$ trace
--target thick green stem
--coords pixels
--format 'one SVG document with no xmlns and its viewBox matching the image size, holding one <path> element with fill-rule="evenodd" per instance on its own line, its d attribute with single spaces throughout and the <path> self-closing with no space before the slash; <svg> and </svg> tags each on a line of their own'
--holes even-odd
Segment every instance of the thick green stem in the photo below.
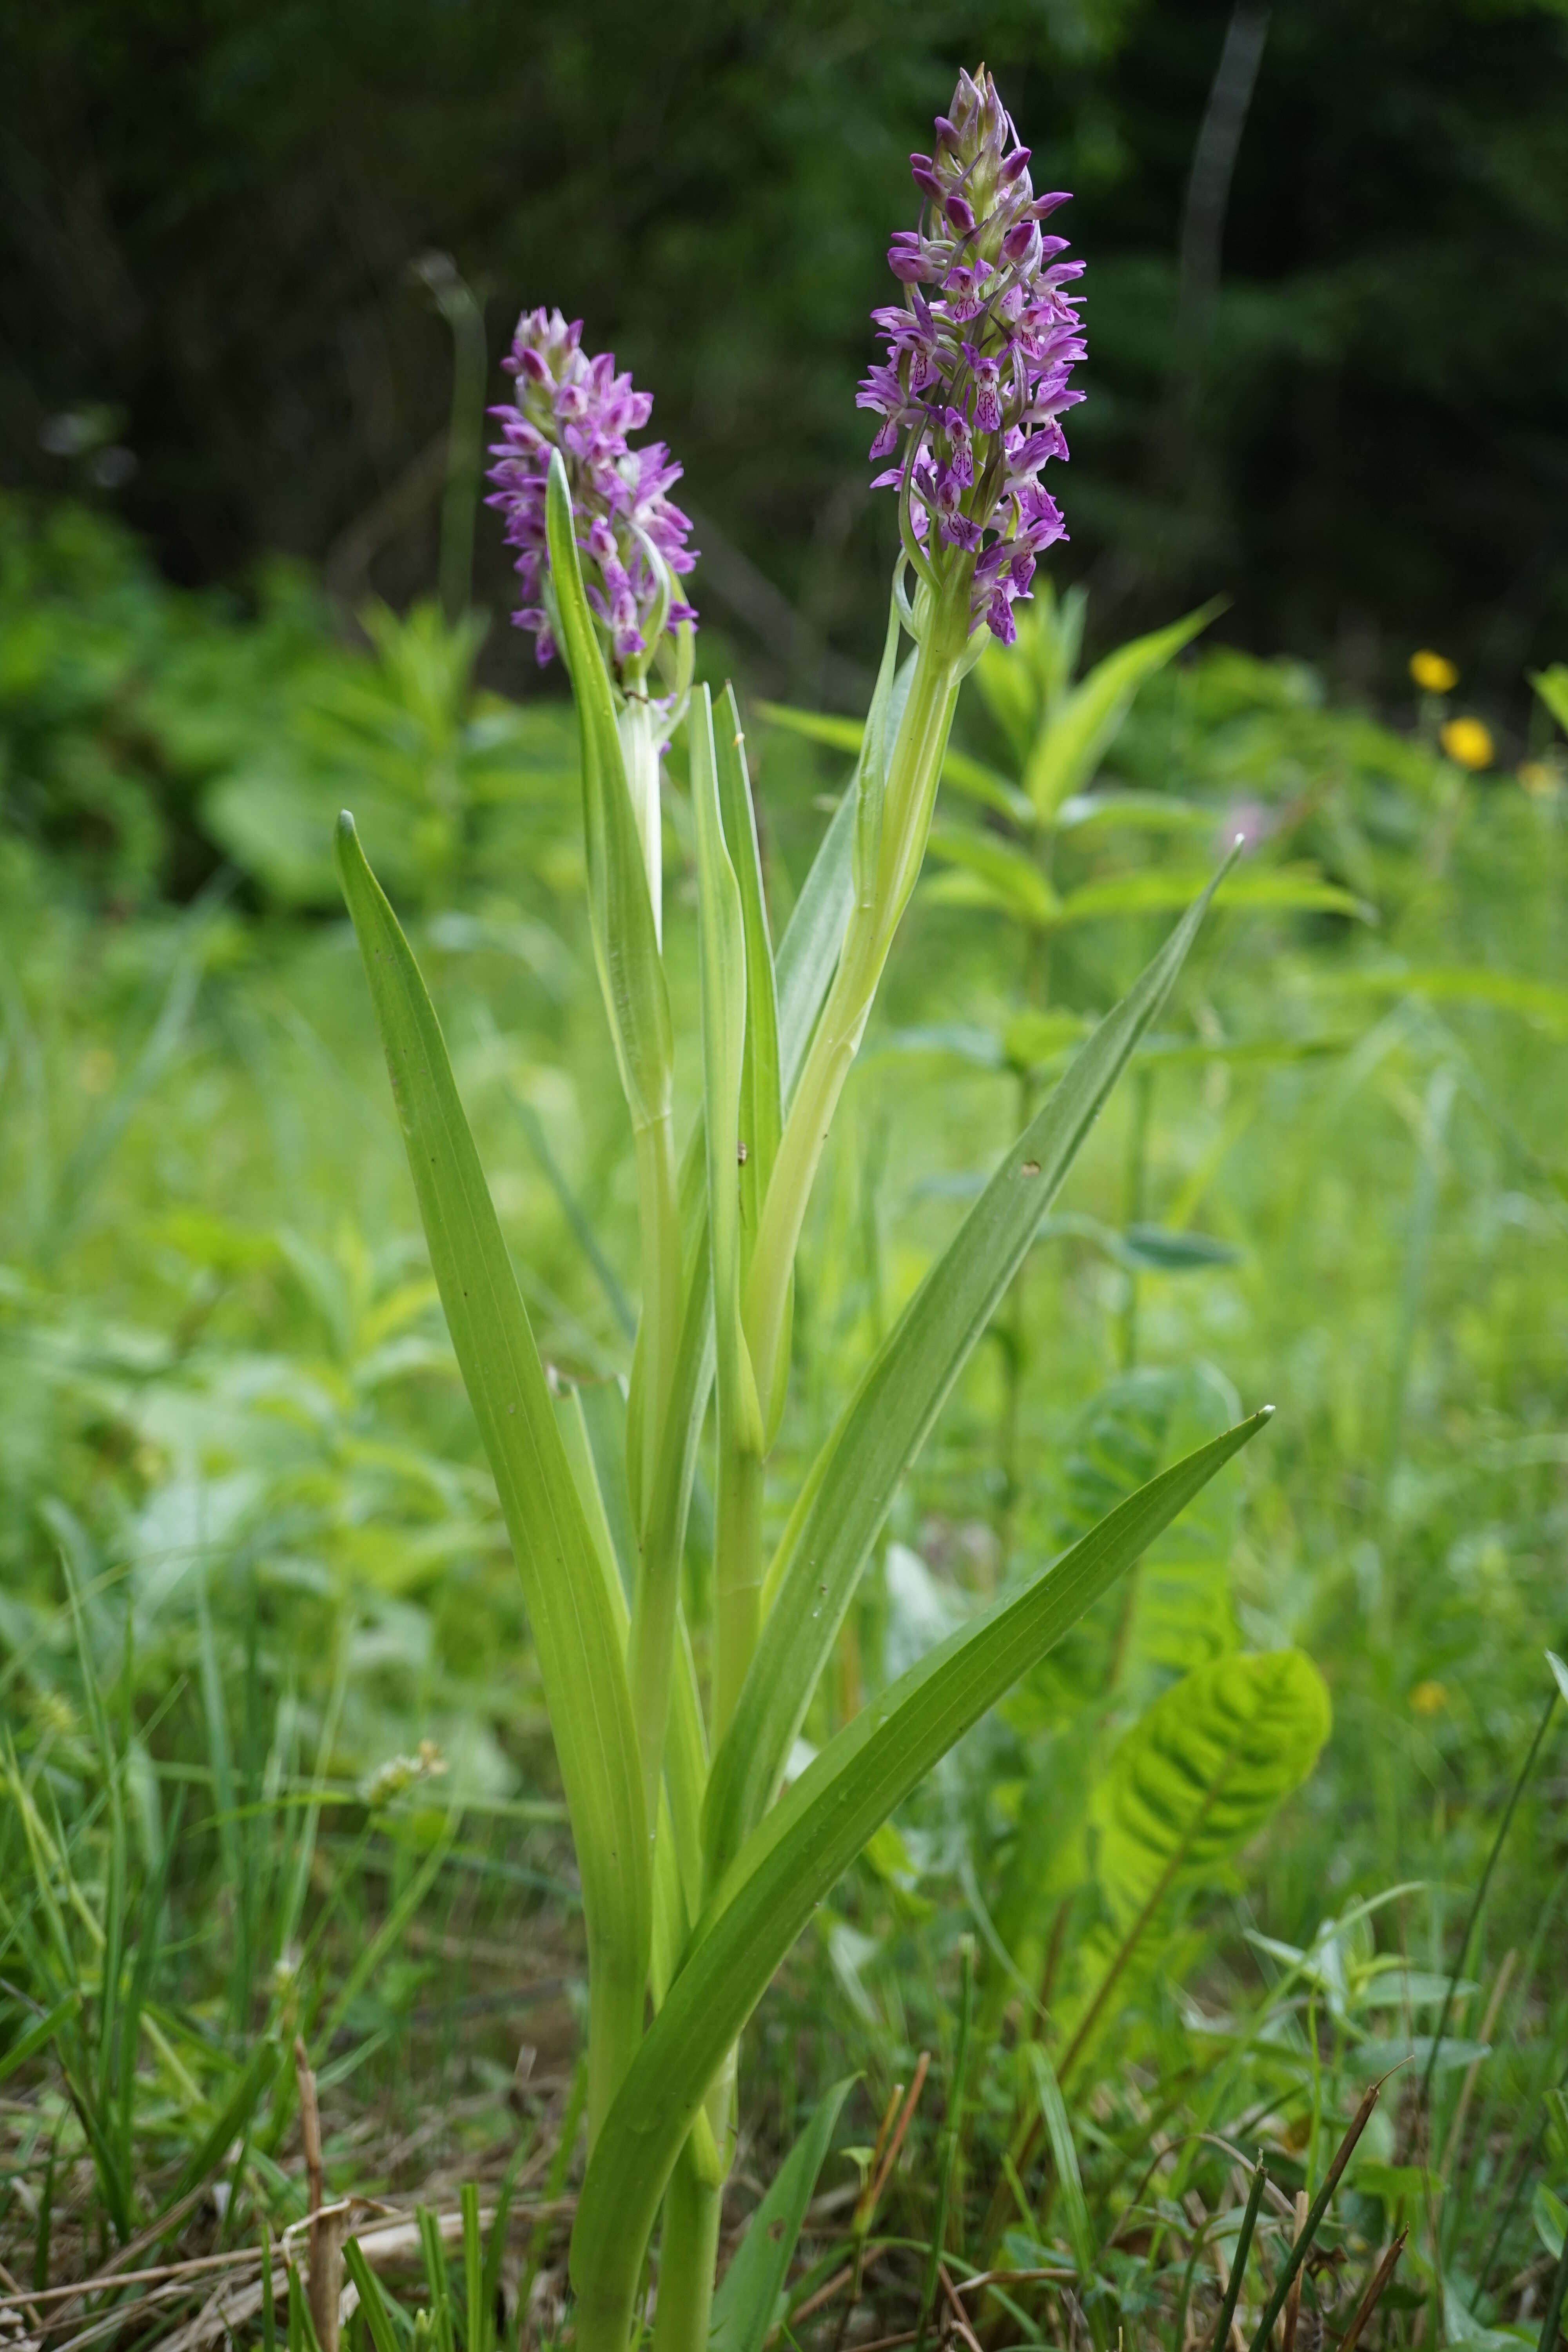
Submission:
<svg viewBox="0 0 1568 2352">
<path fill-rule="evenodd" d="M 696 2159 L 689 2141 L 674 2170 L 664 2202 L 653 2352 L 707 2352 L 723 2192 L 722 2176 L 710 2179 Z"/>
<path fill-rule="evenodd" d="M 926 641 L 921 647 L 886 781 L 875 886 L 868 901 L 852 908 L 837 972 L 788 1115 L 765 1202 L 746 1290 L 744 1320 L 765 1432 L 776 1428 L 785 1370 L 779 1359 L 792 1268 L 816 1169 L 899 924 L 922 863 L 949 732 L 967 661 L 967 584 L 962 612 L 948 609 L 948 600 L 931 614 Z"/>
</svg>

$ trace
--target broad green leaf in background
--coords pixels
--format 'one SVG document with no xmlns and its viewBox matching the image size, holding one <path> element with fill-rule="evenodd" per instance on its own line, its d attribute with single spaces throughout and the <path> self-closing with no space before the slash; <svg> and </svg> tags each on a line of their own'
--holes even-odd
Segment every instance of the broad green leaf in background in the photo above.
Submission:
<svg viewBox="0 0 1568 2352">
<path fill-rule="evenodd" d="M 761 2352 L 779 2314 L 780 2299 L 808 2207 L 843 2104 L 858 2078 L 850 2075 L 826 2092 L 753 2214 L 713 2299 L 709 2352 Z"/>
<path fill-rule="evenodd" d="M 573 2235 L 572 2263 L 581 2352 L 621 2352 L 627 2336 L 643 2254 L 670 2170 L 710 2084 L 800 1930 L 879 1827 L 949 1748 L 1063 1633 L 1269 1417 L 1268 1407 L 1142 1489 L 1061 1559 L 938 1644 L 832 1739 L 749 1839 L 699 1918 L 688 1957 L 634 2062 L 591 2156 Z"/>
<path fill-rule="evenodd" d="M 1087 787 L 1126 718 L 1139 688 L 1215 617 L 1222 606 L 1216 600 L 1163 629 L 1118 647 L 1067 693 L 1035 740 L 1025 766 L 1023 784 L 1039 822 L 1048 822 L 1065 800 Z"/>
<path fill-rule="evenodd" d="M 1054 817 L 1058 832 L 1121 829 L 1163 833 L 1195 834 L 1212 837 L 1217 825 L 1215 807 L 1189 802 L 1161 793 L 1127 791 L 1095 793 L 1073 796 L 1060 804 Z"/>
<path fill-rule="evenodd" d="M 1491 968 L 1456 965 L 1376 969 L 1317 974 L 1316 984 L 1323 990 L 1350 994 L 1412 996 L 1432 1003 L 1475 1003 L 1515 1013 L 1555 1037 L 1568 1036 L 1568 987 Z"/>
<path fill-rule="evenodd" d="M 1166 1691 L 1119 1742 L 1095 1799 L 1098 1883 L 1112 1919 L 1124 1931 L 1177 1887 L 1222 1876 L 1242 1849 L 1309 1775 L 1332 1723 L 1328 1691 L 1314 1664 L 1298 1650 L 1223 1657 L 1188 1675 Z"/>
<path fill-rule="evenodd" d="M 493 1473 L 523 1586 L 568 1801 L 582 1884 L 590 1961 L 590 2134 L 597 2130 L 640 2034 L 651 1926 L 651 1890 L 637 1742 L 621 1645 L 605 1577 L 559 1433 L 542 1362 L 455 1084 L 438 1024 L 407 943 L 362 853 L 351 817 L 343 815 L 338 832 L 339 871 L 361 948 L 433 1265 L 456 1353 Z"/>
<path fill-rule="evenodd" d="M 1061 901 L 1033 858 L 995 835 L 950 826 L 934 827 L 928 845 L 931 854 L 955 871 L 927 880 L 923 894 L 929 902 L 995 907 L 1033 929 L 1047 929 L 1058 916 Z"/>
<path fill-rule="evenodd" d="M 1529 682 L 1564 731 L 1568 733 L 1568 665 L 1555 664 L 1542 672 L 1529 674 Z"/>
<path fill-rule="evenodd" d="M 1237 872 L 1219 887 L 1215 905 L 1268 910 L 1333 912 L 1368 921 L 1373 919 L 1371 910 L 1350 892 L 1325 880 L 1314 866 L 1297 866 Z M 1063 898 L 1055 921 L 1062 926 L 1121 915 L 1138 915 L 1171 909 L 1186 903 L 1198 883 L 1193 871 L 1154 867 L 1082 885 Z"/>
<path fill-rule="evenodd" d="M 1204 916 L 1212 882 L 1120 1004 L 1100 1024 L 1034 1121 L 1011 1150 L 866 1372 L 821 1454 L 791 1516 L 768 1579 L 773 1600 L 735 1721 L 716 1756 L 704 1813 L 710 1863 L 724 1868 L 768 1804 L 893 1493 L 1032 1240 L 1036 1229 L 1131 1052 L 1166 998 Z"/>
<path fill-rule="evenodd" d="M 1116 1637 L 1115 1677 L 1122 1699 L 1142 1705 L 1170 1680 L 1238 1648 L 1230 1564 L 1237 1527 L 1239 1491 L 1234 1477 L 1214 1483 L 1196 1504 L 1146 1551 L 1123 1590 L 1123 1612 Z M 1058 1541 L 1072 1541 L 1169 1461 L 1179 1458 L 1236 1421 L 1239 1405 L 1229 1382 L 1209 1366 L 1201 1363 L 1177 1368 L 1142 1368 L 1117 1377 L 1088 1403 L 1068 1434 L 1063 1450 L 1063 1504 L 1056 1525 Z"/>
</svg>

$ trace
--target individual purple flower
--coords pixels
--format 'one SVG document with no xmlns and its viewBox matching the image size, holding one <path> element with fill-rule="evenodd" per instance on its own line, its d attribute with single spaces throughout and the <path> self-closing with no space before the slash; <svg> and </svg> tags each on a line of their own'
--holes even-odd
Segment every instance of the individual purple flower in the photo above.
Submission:
<svg viewBox="0 0 1568 2352">
<path fill-rule="evenodd" d="M 694 608 L 672 592 L 672 576 L 689 573 L 698 557 L 687 544 L 692 525 L 667 495 L 682 473 L 661 441 L 631 449 L 627 436 L 647 425 L 653 396 L 634 389 L 628 373 L 616 374 L 612 353 L 589 357 L 581 348 L 582 323 L 541 308 L 521 317 L 504 369 L 517 380 L 514 400 L 489 412 L 500 421 L 501 439 L 491 446 L 489 504 L 505 513 L 507 542 L 515 547 L 523 595 L 513 623 L 534 632 L 537 658 L 545 665 L 556 651 L 547 604 L 546 491 L 552 452 L 560 449 L 565 464 L 587 595 L 617 671 L 643 675 L 659 633 L 696 620 Z"/>
<path fill-rule="evenodd" d="M 858 403 L 881 418 L 869 455 L 880 462 L 903 446 L 902 461 L 877 474 L 874 485 L 899 488 L 910 554 L 930 577 L 957 560 L 972 561 L 971 627 L 984 622 L 1004 643 L 1014 640 L 1013 604 L 1028 594 L 1037 560 L 1047 546 L 1068 536 L 1060 510 L 1038 481 L 1045 462 L 1069 454 L 1059 417 L 1083 396 L 1068 380 L 1085 348 L 1072 285 L 1084 265 L 1059 259 L 1067 240 L 1043 235 L 1039 225 L 1068 197 L 1062 191 L 1036 197 L 1023 148 L 988 74 L 961 74 L 949 115 L 936 118 L 933 152 L 910 157 L 911 178 L 926 203 L 920 228 L 895 233 L 889 265 L 905 289 L 904 302 L 872 313 L 887 352 L 858 389 Z"/>
</svg>

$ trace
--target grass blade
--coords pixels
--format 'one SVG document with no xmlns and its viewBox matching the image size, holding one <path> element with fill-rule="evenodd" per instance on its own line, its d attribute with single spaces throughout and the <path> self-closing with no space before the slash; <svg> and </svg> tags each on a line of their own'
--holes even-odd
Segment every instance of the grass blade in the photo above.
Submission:
<svg viewBox="0 0 1568 2352">
<path fill-rule="evenodd" d="M 850 2075 L 826 2091 L 748 2223 L 745 2233 L 713 2298 L 709 2352 L 761 2352 L 770 2329 L 814 2189 L 845 2100 L 858 2077 Z"/>
<path fill-rule="evenodd" d="M 1210 2342 L 1210 2352 L 1225 2352 L 1237 2304 L 1268 2177 L 1261 2154 L 1255 2167 L 1221 2307 Z"/>
<path fill-rule="evenodd" d="M 1336 2152 L 1324 2180 L 1275 2281 L 1274 2287 L 1250 2343 L 1249 2352 L 1266 2352 L 1273 2328 L 1324 2217 L 1346 2166 L 1377 2104 L 1383 2084 L 1379 2082 L 1369 2086 Z"/>
</svg>

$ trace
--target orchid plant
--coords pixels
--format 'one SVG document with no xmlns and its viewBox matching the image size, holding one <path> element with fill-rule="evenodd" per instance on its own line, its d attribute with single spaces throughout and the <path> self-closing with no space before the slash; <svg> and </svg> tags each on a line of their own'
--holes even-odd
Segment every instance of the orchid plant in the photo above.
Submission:
<svg viewBox="0 0 1568 2352">
<path fill-rule="evenodd" d="M 795 1260 L 821 1155 L 924 852 L 962 681 L 992 640 L 1008 641 L 1040 554 L 1065 532 L 1040 472 L 1067 451 L 1060 423 L 1083 342 L 1062 242 L 1040 227 L 1064 198 L 1033 194 L 1026 151 L 985 72 L 962 78 L 930 154 L 911 158 L 923 216 L 889 255 L 905 299 L 876 315 L 887 349 L 859 395 L 881 418 L 872 450 L 898 499 L 900 536 L 884 654 L 853 780 L 775 950 L 735 698 L 694 683 L 689 526 L 668 497 L 679 473 L 661 444 L 631 447 L 651 403 L 555 312 L 520 322 L 493 476 L 540 659 L 563 656 L 578 713 L 591 931 L 636 1155 L 642 1274 L 640 1317 L 626 1390 L 558 1392 L 544 1370 L 417 964 L 344 814 L 338 845 L 436 1275 L 522 1578 L 579 1864 L 588 1949 L 587 2166 L 571 2242 L 576 2340 L 584 2352 L 626 2352 L 654 2254 L 658 2352 L 706 2352 L 723 2191 L 736 2138 L 736 2055 L 744 2027 L 794 1940 L 879 1826 L 959 1737 L 1042 1655 L 1263 1423 L 1260 1412 L 1160 1474 L 1056 1559 L 1038 1566 L 881 1693 L 784 1789 L 787 1762 L 895 1490 L 1006 1288 L 1076 1152 L 1176 977 L 1207 902 L 1205 892 L 1030 1121 L 855 1385 L 770 1546 L 764 1478 L 789 1389 Z M 663 961 L 660 754 L 685 727 L 697 873 L 702 1097 L 678 1150 L 674 1027 Z M 679 1568 L 710 1397 L 716 1465 L 712 1623 L 687 1622 Z M 753 2250 L 744 2315 L 727 2312 L 730 2352 L 760 2348 L 793 2248 L 789 2229 Z"/>
</svg>

